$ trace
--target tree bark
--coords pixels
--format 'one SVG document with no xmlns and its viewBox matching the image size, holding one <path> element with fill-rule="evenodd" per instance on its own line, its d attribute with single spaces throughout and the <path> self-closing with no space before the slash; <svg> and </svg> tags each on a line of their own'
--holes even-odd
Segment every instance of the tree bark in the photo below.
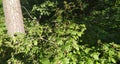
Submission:
<svg viewBox="0 0 120 64">
<path fill-rule="evenodd" d="M 8 34 L 13 36 L 16 32 L 25 33 L 23 21 L 23 17 L 21 9 L 20 0 L 3 0 L 3 6 L 5 18 L 6 26 L 7 26 Z"/>
</svg>

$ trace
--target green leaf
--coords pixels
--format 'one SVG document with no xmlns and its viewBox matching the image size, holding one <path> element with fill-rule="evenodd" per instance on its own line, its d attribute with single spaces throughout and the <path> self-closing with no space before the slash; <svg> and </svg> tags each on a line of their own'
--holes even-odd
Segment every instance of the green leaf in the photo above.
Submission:
<svg viewBox="0 0 120 64">
<path fill-rule="evenodd" d="M 65 64 L 69 64 L 69 59 L 68 58 L 64 58 L 63 60 L 62 58 L 62 63 Z"/>
<path fill-rule="evenodd" d="M 119 51 L 117 55 L 118 59 L 120 59 L 120 53 Z"/>
<path fill-rule="evenodd" d="M 111 49 L 107 52 L 109 52 L 109 56 L 113 56 L 115 53 L 113 52 L 115 51 Z"/>
<path fill-rule="evenodd" d="M 85 53 L 89 54 L 89 51 L 92 49 L 90 48 L 86 48 L 85 51 Z"/>
<path fill-rule="evenodd" d="M 85 64 L 94 64 L 94 60 L 90 59 L 92 58 L 87 58 L 87 62 L 86 60 Z"/>
<path fill-rule="evenodd" d="M 114 63 L 116 63 L 116 60 L 113 58 L 111 58 L 111 61 Z"/>
<path fill-rule="evenodd" d="M 42 64 L 50 64 L 50 62 L 48 58 L 45 58 L 41 59 Z"/>
<path fill-rule="evenodd" d="M 37 45 L 38 44 L 37 40 L 34 40 L 34 43 L 32 44 Z"/>
<path fill-rule="evenodd" d="M 76 43 L 78 42 L 73 39 L 73 46 L 72 44 L 73 48 L 76 48 L 74 49 L 79 50 L 79 45 Z"/>
<path fill-rule="evenodd" d="M 99 60 L 99 57 L 100 53 L 96 52 L 95 52 L 92 54 L 91 55 L 95 60 Z"/>
</svg>

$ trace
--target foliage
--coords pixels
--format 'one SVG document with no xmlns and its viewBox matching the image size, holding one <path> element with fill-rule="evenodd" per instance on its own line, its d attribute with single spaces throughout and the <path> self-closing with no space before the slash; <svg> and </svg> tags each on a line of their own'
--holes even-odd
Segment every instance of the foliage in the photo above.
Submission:
<svg viewBox="0 0 120 64">
<path fill-rule="evenodd" d="M 120 39 L 119 41 L 120 35 L 119 31 L 120 29 L 120 9 L 119 4 L 120 6 L 120 1 L 118 0 L 110 0 L 112 1 L 106 0 L 97 0 L 93 1 L 89 0 L 66 0 L 68 1 L 60 0 L 55 0 L 57 1 L 49 0 L 42 1 L 36 0 L 32 0 L 26 1 L 28 0 L 21 1 L 23 7 L 24 6 L 27 10 L 28 8 L 27 13 L 23 8 L 23 13 L 25 17 L 24 20 L 26 34 L 22 34 L 18 33 L 15 34 L 15 38 L 13 38 L 6 34 L 7 31 L 4 22 L 3 12 L 1 9 L 0 11 L 2 11 L 0 18 L 0 28 L 1 26 L 0 33 L 0 64 L 51 64 L 117 64 L 120 60 L 120 43 L 119 45 Z M 32 16 L 32 18 L 30 17 L 28 16 Z"/>
<path fill-rule="evenodd" d="M 114 43 L 114 42 L 107 44 L 102 44 L 102 43 L 99 39 L 98 44 L 98 45 L 96 48 L 95 46 L 89 47 L 89 45 L 81 45 L 81 43 L 79 42 L 83 41 L 79 38 L 83 35 L 86 28 L 84 24 L 80 24 L 80 25 L 75 23 L 69 22 L 65 21 L 67 22 L 60 23 L 56 23 L 56 28 L 55 26 L 53 30 L 53 27 L 46 24 L 44 25 L 36 25 L 36 22 L 30 22 L 29 25 L 31 27 L 26 26 L 26 33 L 28 33 L 24 35 L 20 34 L 19 36 L 19 33 L 15 35 L 17 37 L 15 38 L 7 37 L 6 35 L 2 36 L 1 39 L 0 43 L 2 44 L 0 46 L 1 62 L 4 61 L 10 63 L 10 62 L 19 64 L 26 63 L 30 64 L 29 63 L 35 64 L 39 63 L 44 64 L 60 64 L 58 63 L 64 64 L 68 63 L 69 64 L 73 63 L 76 64 L 76 63 L 81 64 L 89 64 L 87 63 L 96 64 L 115 64 L 117 59 L 119 59 L 120 51 L 120 45 Z M 27 20 L 26 22 L 28 22 Z"/>
</svg>

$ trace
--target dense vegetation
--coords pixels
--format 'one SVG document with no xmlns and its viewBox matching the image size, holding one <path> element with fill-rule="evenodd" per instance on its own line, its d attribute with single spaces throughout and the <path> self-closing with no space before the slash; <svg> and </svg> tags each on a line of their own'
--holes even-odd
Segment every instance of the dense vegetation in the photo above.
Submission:
<svg viewBox="0 0 120 64">
<path fill-rule="evenodd" d="M 51 0 L 21 0 L 22 8 L 24 17 L 24 21 L 26 34 L 21 34 L 17 33 L 15 34 L 16 38 L 11 38 L 11 37 L 7 35 L 7 31 L 5 26 L 1 0 L 0 1 L 0 64 L 8 64 L 6 63 L 13 64 L 115 64 L 119 63 L 120 59 L 120 0 L 65 0 L 55 0 L 57 1 Z"/>
</svg>

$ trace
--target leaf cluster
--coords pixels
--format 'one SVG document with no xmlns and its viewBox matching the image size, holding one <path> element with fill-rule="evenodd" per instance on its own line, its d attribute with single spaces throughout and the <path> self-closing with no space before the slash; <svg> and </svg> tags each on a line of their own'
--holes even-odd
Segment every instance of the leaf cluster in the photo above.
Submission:
<svg viewBox="0 0 120 64">
<path fill-rule="evenodd" d="M 7 31 L 4 22 L 4 17 L 0 15 L 0 28 L 1 26 L 0 33 L 0 64 L 8 63 L 9 64 L 117 64 L 120 60 L 120 46 L 119 41 L 120 36 L 119 30 L 120 32 L 120 9 L 119 4 L 120 6 L 120 1 L 118 0 L 110 0 L 112 1 L 106 0 L 94 0 L 96 1 L 88 0 L 55 0 L 57 1 L 51 0 L 43 0 L 45 1 L 39 0 L 25 0 L 21 0 L 22 6 L 25 6 L 26 8 L 33 18 L 34 19 L 32 19 L 28 17 L 26 12 L 23 9 L 24 17 L 24 21 L 26 34 L 22 34 L 18 33 L 15 34 L 15 38 L 11 38 L 10 36 L 6 34 Z"/>
</svg>

